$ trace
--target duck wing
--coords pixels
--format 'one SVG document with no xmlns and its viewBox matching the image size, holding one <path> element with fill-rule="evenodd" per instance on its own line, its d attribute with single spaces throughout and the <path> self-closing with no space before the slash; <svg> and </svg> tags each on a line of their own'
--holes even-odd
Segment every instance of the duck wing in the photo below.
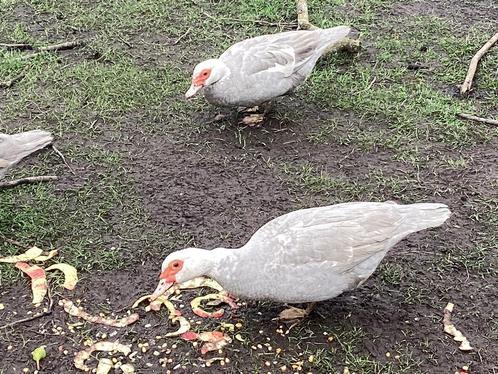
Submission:
<svg viewBox="0 0 498 374">
<path fill-rule="evenodd" d="M 346 271 L 362 263 L 374 255 L 386 251 L 408 234 L 427 228 L 441 225 L 450 215 L 448 208 L 442 204 L 423 204 L 401 205 L 393 203 L 379 203 L 357 202 L 295 211 L 272 220 L 257 231 L 246 245 L 249 250 L 264 251 L 270 262 L 286 265 L 300 265 L 326 262 L 339 270 Z M 269 247 L 273 252 L 268 253 Z"/>
<path fill-rule="evenodd" d="M 241 73 L 248 76 L 263 73 L 281 73 L 284 77 L 288 77 L 297 72 L 305 64 L 320 56 L 323 43 L 320 32 L 321 30 L 314 31 L 293 31 L 270 35 L 266 35 L 245 40 L 235 44 L 221 55 L 220 59 L 226 63 L 236 62 Z"/>
</svg>

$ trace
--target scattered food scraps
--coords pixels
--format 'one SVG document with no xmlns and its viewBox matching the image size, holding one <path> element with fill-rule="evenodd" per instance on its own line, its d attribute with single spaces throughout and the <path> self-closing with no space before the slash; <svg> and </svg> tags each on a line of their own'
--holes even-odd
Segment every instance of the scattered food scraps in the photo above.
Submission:
<svg viewBox="0 0 498 374">
<path fill-rule="evenodd" d="M 167 337 L 172 337 L 179 336 L 185 333 L 190 330 L 190 324 L 187 320 L 186 318 L 180 316 L 170 319 L 174 323 L 178 322 L 180 324 L 180 328 L 177 331 L 168 333 L 164 336 Z"/>
<path fill-rule="evenodd" d="M 204 332 L 199 334 L 199 340 L 205 342 L 201 348 L 201 354 L 205 354 L 208 352 L 221 349 L 228 344 L 232 342 L 231 338 L 225 334 L 219 331 L 213 331 L 211 332 Z"/>
<path fill-rule="evenodd" d="M 79 308 L 71 301 L 66 299 L 59 300 L 59 305 L 63 306 L 65 311 L 69 314 L 76 317 L 81 318 L 89 322 L 95 323 L 102 324 L 114 327 L 125 327 L 135 322 L 139 319 L 139 314 L 135 313 L 123 318 L 119 319 L 111 319 L 98 316 L 94 316 L 89 314 L 83 310 Z"/>
<path fill-rule="evenodd" d="M 33 259 L 35 260 L 33 261 L 42 262 L 46 261 L 54 257 L 58 252 L 59 251 L 55 249 L 48 252 L 43 252 L 42 255 L 39 256 Z"/>
<path fill-rule="evenodd" d="M 29 249 L 24 253 L 20 255 L 11 256 L 0 258 L 0 262 L 9 263 L 15 263 L 24 261 L 28 261 L 32 260 L 41 255 L 43 251 L 39 248 L 38 248 L 34 246 L 33 247 Z"/>
<path fill-rule="evenodd" d="M 454 337 L 454 340 L 461 343 L 459 349 L 463 351 L 470 351 L 474 349 L 470 344 L 466 337 L 455 327 L 451 321 L 451 315 L 453 311 L 454 305 L 453 303 L 449 302 L 444 310 L 443 322 L 444 332 Z"/>
<path fill-rule="evenodd" d="M 100 358 L 96 370 L 96 374 L 108 374 L 113 367 L 113 363 L 111 359 L 105 358 Z"/>
<path fill-rule="evenodd" d="M 135 373 L 135 369 L 134 369 L 133 365 L 129 364 L 124 364 L 120 366 L 121 371 L 122 369 L 123 374 L 133 374 Z"/>
<path fill-rule="evenodd" d="M 127 356 L 131 351 L 130 346 L 119 343 L 119 341 L 112 342 L 108 341 L 102 341 L 94 343 L 87 348 L 77 353 L 74 359 L 74 363 L 75 367 L 81 370 L 86 371 L 92 370 L 84 363 L 91 355 L 95 351 L 101 351 L 112 352 L 117 351 Z"/>
<path fill-rule="evenodd" d="M 35 362 L 36 362 L 37 370 L 40 370 L 40 361 L 44 358 L 46 357 L 46 353 L 45 346 L 41 345 L 43 346 L 38 347 L 34 350 L 32 352 L 32 357 Z"/>
<path fill-rule="evenodd" d="M 208 367 L 212 366 L 212 364 L 218 361 L 221 363 L 222 361 L 223 363 L 225 362 L 225 358 L 223 357 L 214 357 L 207 360 L 205 360 L 205 364 L 207 368 Z"/>
<path fill-rule="evenodd" d="M 457 374 L 467 374 L 469 373 L 469 369 L 468 366 L 463 366 L 460 370 L 460 371 L 454 373 Z"/>
<path fill-rule="evenodd" d="M 46 271 L 57 270 L 59 270 L 63 272 L 65 279 L 65 283 L 64 281 L 63 287 L 69 290 L 73 290 L 75 287 L 78 281 L 77 270 L 72 266 L 68 264 L 64 263 L 60 263 L 52 265 L 50 267 L 46 268 Z"/>
<path fill-rule="evenodd" d="M 31 279 L 31 285 L 33 296 L 32 303 L 36 305 L 40 304 L 43 300 L 47 292 L 48 288 L 45 271 L 41 268 L 35 265 L 31 266 L 25 262 L 17 262 L 15 266 L 22 271 L 28 275 Z"/>
</svg>

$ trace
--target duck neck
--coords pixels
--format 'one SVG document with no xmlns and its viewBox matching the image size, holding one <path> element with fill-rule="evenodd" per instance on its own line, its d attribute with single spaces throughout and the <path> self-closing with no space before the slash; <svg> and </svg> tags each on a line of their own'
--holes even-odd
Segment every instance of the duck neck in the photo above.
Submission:
<svg viewBox="0 0 498 374">
<path fill-rule="evenodd" d="M 218 282 L 225 288 L 229 288 L 229 284 L 234 278 L 238 271 L 239 258 L 242 253 L 240 249 L 216 248 L 211 251 L 211 266 L 207 275 Z"/>
</svg>

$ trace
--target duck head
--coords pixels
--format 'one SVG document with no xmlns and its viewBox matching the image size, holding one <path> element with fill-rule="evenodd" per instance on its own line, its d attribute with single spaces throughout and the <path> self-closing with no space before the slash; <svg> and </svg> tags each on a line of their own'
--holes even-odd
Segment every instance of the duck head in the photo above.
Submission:
<svg viewBox="0 0 498 374">
<path fill-rule="evenodd" d="M 187 248 L 182 250 L 176 251 L 168 255 L 163 262 L 162 265 L 159 283 L 151 298 L 153 300 L 165 293 L 169 288 L 178 283 L 182 283 L 207 274 L 211 267 L 211 260 L 209 254 L 210 251 L 198 248 Z"/>
<path fill-rule="evenodd" d="M 188 99 L 192 97 L 197 94 L 200 90 L 217 82 L 224 77 L 230 72 L 224 63 L 218 59 L 209 59 L 198 64 L 194 69 L 192 76 L 192 82 L 190 87 L 184 96 Z"/>
</svg>

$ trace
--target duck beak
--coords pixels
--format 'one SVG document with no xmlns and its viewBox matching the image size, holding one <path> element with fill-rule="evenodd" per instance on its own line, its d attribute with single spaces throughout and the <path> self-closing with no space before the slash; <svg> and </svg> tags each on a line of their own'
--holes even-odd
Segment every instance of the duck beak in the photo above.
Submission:
<svg viewBox="0 0 498 374">
<path fill-rule="evenodd" d="M 203 85 L 196 85 L 192 83 L 189 89 L 185 94 L 185 98 L 188 99 L 189 99 L 198 93 L 199 90 L 203 88 Z"/>
<path fill-rule="evenodd" d="M 169 288 L 173 286 L 174 283 L 173 282 L 169 282 L 165 281 L 167 280 L 161 279 L 159 283 L 154 292 L 150 298 L 151 302 L 152 301 L 156 300 L 159 296 L 163 295 Z"/>
</svg>

